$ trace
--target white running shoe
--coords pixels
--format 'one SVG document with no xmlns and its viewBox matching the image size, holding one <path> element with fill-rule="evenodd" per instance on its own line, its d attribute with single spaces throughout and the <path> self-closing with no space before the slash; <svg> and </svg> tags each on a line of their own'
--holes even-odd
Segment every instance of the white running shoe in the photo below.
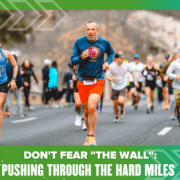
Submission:
<svg viewBox="0 0 180 180">
<path fill-rule="evenodd" d="M 52 108 L 59 108 L 59 105 L 58 104 L 54 104 L 53 103 Z"/>
<path fill-rule="evenodd" d="M 116 118 L 112 121 L 116 123 L 120 121 L 119 117 L 117 120 Z"/>
<path fill-rule="evenodd" d="M 31 111 L 35 110 L 34 109 L 34 107 L 30 106 L 29 109 Z"/>
<path fill-rule="evenodd" d="M 125 109 L 124 107 L 123 114 L 120 113 L 120 117 L 122 120 L 125 116 Z"/>
<path fill-rule="evenodd" d="M 81 123 L 83 123 L 82 126 L 82 130 L 85 131 L 87 130 L 86 126 L 84 121 Z"/>
<path fill-rule="evenodd" d="M 176 119 L 175 115 L 171 115 L 171 120 L 175 120 Z"/>
<path fill-rule="evenodd" d="M 81 116 L 79 115 L 77 115 L 76 118 L 75 122 L 75 126 L 81 126 L 82 124 Z"/>
</svg>

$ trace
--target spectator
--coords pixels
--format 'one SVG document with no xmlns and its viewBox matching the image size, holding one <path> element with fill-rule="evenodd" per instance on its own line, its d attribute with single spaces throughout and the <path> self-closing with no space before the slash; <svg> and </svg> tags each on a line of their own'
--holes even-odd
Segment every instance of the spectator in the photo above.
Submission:
<svg viewBox="0 0 180 180">
<path fill-rule="evenodd" d="M 20 89 L 23 85 L 22 78 L 20 72 L 20 68 L 18 65 L 18 71 L 17 78 L 16 82 L 17 90 L 16 90 L 13 92 L 9 89 L 7 95 L 6 99 L 6 103 L 8 110 L 8 115 L 9 113 L 8 117 L 13 117 L 12 111 L 11 108 L 12 99 L 12 95 L 14 92 L 15 98 L 16 96 L 18 111 L 19 111 L 18 114 L 19 117 L 24 117 L 22 102 L 22 96 L 21 89 Z M 6 71 L 8 78 L 8 83 L 11 82 L 13 75 L 13 68 L 10 62 L 8 62 L 6 66 Z M 16 55 L 12 53 L 12 54 L 16 61 L 17 63 L 17 57 Z"/>
<path fill-rule="evenodd" d="M 66 96 L 66 101 L 67 105 L 71 106 L 73 102 L 74 97 L 73 96 L 73 88 L 74 87 L 70 86 L 70 82 L 72 82 L 72 76 L 71 71 L 70 73 L 68 69 L 65 73 L 63 83 L 64 87 L 65 85 L 67 89 Z"/>
<path fill-rule="evenodd" d="M 43 86 L 42 101 L 44 105 L 45 103 L 45 90 L 49 89 L 48 88 L 49 76 L 49 67 L 51 63 L 52 62 L 48 59 L 47 59 L 45 60 L 44 61 L 45 66 L 42 70 L 43 78 Z"/>
<path fill-rule="evenodd" d="M 29 101 L 29 97 L 31 85 L 31 76 L 33 76 L 38 86 L 39 86 L 38 81 L 36 77 L 32 68 L 35 66 L 28 60 L 26 60 L 21 66 L 22 68 L 21 73 L 23 81 L 23 88 L 25 99 L 25 109 L 28 110 L 33 110 L 35 109 L 31 106 L 30 105 Z"/>
<path fill-rule="evenodd" d="M 49 70 L 49 77 L 48 88 L 48 92 L 46 94 L 46 98 L 45 96 L 46 102 L 45 104 L 48 104 L 49 100 L 53 97 L 55 101 L 57 100 L 56 97 L 58 93 L 58 74 L 57 67 L 57 63 L 58 62 L 54 61 L 52 62 L 52 66 Z M 56 102 L 52 107 L 57 108 L 59 108 L 59 106 Z"/>
</svg>

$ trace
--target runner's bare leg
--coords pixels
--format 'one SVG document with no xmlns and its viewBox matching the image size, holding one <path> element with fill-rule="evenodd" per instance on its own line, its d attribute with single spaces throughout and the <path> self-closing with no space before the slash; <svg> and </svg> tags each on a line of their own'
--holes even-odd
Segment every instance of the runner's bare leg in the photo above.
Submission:
<svg viewBox="0 0 180 180">
<path fill-rule="evenodd" d="M 99 94 L 94 94 L 96 93 L 92 94 L 89 96 L 88 103 L 88 113 L 89 111 L 88 118 L 89 129 L 88 134 L 91 135 L 95 135 L 95 131 L 98 118 L 98 114 L 96 108 L 99 101 L 101 97 Z"/>
<path fill-rule="evenodd" d="M 1 136 L 1 129 L 3 121 L 2 109 L 4 101 L 5 101 L 6 97 L 7 94 L 5 93 L 0 93 L 0 138 Z"/>
</svg>

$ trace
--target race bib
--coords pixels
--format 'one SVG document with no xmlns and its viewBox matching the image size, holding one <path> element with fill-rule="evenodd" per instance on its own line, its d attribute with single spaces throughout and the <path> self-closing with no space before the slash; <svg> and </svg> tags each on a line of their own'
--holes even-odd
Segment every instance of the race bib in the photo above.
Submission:
<svg viewBox="0 0 180 180">
<path fill-rule="evenodd" d="M 144 76 L 147 76 L 147 71 L 146 69 L 143 73 Z"/>
<path fill-rule="evenodd" d="M 83 81 L 83 85 L 92 85 L 97 83 L 97 79 L 93 79 L 95 80 L 85 80 Z"/>
<path fill-rule="evenodd" d="M 116 82 L 119 83 L 123 83 L 124 80 L 123 77 L 116 77 Z"/>
<path fill-rule="evenodd" d="M 151 76 L 153 75 L 148 74 L 147 76 L 147 80 L 152 81 L 155 79 Z"/>
</svg>

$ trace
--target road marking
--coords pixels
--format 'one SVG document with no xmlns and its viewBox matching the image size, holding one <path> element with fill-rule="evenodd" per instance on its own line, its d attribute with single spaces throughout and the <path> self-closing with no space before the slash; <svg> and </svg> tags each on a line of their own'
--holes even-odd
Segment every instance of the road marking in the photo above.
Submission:
<svg viewBox="0 0 180 180">
<path fill-rule="evenodd" d="M 34 117 L 30 118 L 21 120 L 17 120 L 10 122 L 13 123 L 18 123 L 30 121 L 38 119 L 36 118 L 38 117 Z"/>
<path fill-rule="evenodd" d="M 168 133 L 172 128 L 173 127 L 166 127 L 156 135 L 164 135 Z"/>
</svg>

